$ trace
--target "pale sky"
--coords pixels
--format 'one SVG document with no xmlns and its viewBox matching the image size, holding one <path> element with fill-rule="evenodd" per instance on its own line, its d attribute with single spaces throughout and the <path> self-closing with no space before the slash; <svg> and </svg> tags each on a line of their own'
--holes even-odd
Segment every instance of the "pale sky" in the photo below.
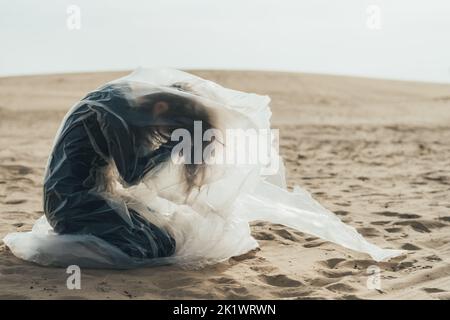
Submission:
<svg viewBox="0 0 450 320">
<path fill-rule="evenodd" d="M 95 0 L 0 0 L 0 76 L 29 74 L 132 69 L 139 66 L 154 67 L 161 66 L 188 69 L 231 69 L 274 70 L 353 75 L 383 78 L 429 81 L 450 83 L 450 0 L 308 0 Z M 80 14 L 68 12 L 69 5 L 75 5 Z M 69 29 L 68 24 L 73 28 L 79 22 L 80 29 Z"/>
</svg>

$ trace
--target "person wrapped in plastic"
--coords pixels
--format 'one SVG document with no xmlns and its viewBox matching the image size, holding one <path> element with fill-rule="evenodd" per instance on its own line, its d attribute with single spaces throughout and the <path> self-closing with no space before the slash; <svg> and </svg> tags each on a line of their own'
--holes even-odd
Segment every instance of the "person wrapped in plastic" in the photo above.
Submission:
<svg viewBox="0 0 450 320">
<path fill-rule="evenodd" d="M 297 186 L 290 192 L 286 187 L 283 162 L 276 148 L 268 147 L 270 154 L 268 164 L 276 170 L 267 173 L 266 163 L 223 163 L 185 161 L 189 154 L 191 159 L 199 144 L 202 152 L 213 146 L 222 148 L 221 152 L 214 153 L 214 158 L 243 153 L 233 150 L 233 142 L 227 138 L 208 139 L 208 129 L 228 130 L 270 132 L 270 97 L 228 89 L 215 83 L 181 71 L 170 69 L 139 69 L 130 75 L 112 82 L 90 93 L 70 110 L 59 131 L 48 163 L 44 184 L 44 198 L 45 216 L 37 220 L 31 231 L 10 233 L 3 240 L 17 257 L 43 265 L 64 266 L 75 264 L 84 267 L 109 268 L 129 268 L 173 263 L 190 267 L 198 267 L 223 261 L 259 247 L 252 235 L 249 223 L 258 219 L 284 225 L 359 252 L 368 254 L 376 261 L 386 260 L 404 253 L 400 250 L 384 249 L 369 242 L 352 226 L 345 224 L 333 213 L 322 206 L 306 191 Z M 180 128 L 190 135 L 201 139 L 184 144 L 188 148 L 178 149 L 177 132 Z M 199 129 L 194 125 L 199 120 L 202 125 Z"/>
<path fill-rule="evenodd" d="M 168 93 L 158 92 L 145 94 L 136 99 L 130 85 L 110 84 L 88 94 L 67 116 L 52 151 L 47 168 L 44 184 L 44 212 L 49 223 L 57 234 L 86 234 L 93 235 L 117 247 L 132 258 L 147 259 L 170 256 L 175 252 L 175 240 L 167 231 L 151 223 L 135 210 L 129 207 L 124 207 L 120 198 L 116 202 L 110 190 L 110 181 L 111 171 L 116 167 L 119 180 L 128 187 L 139 183 L 145 175 L 159 164 L 170 160 L 171 151 L 174 144 L 170 139 L 171 132 L 178 128 L 193 130 L 194 121 L 208 122 L 206 113 L 201 111 L 201 106 L 186 98 Z"/>
</svg>

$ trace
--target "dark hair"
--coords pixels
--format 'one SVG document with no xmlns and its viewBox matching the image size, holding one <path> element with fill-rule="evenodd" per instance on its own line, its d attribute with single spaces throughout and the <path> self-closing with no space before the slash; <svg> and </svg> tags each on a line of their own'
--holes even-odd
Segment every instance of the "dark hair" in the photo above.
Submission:
<svg viewBox="0 0 450 320">
<path fill-rule="evenodd" d="M 168 107 L 162 114 L 158 115 L 154 126 L 144 128 L 141 132 L 141 137 L 148 140 L 152 148 L 165 148 L 171 151 L 176 143 L 170 140 L 171 135 L 174 130 L 182 128 L 188 131 L 193 138 L 194 134 L 194 121 L 201 121 L 202 125 L 201 136 L 209 129 L 213 128 L 211 117 L 205 106 L 196 100 L 172 93 L 164 92 L 158 92 L 142 97 L 139 102 L 139 108 L 147 109 L 148 112 L 153 113 L 153 109 L 156 103 L 161 102 L 167 103 Z M 203 185 L 206 174 L 206 165 L 203 158 L 200 164 L 192 163 L 194 162 L 184 164 L 184 175 L 188 189 L 184 190 L 188 193 L 195 187 L 199 188 Z M 202 141 L 202 155 L 204 150 L 212 141 Z M 191 159 L 194 159 L 194 147 L 191 143 L 190 153 Z"/>
</svg>

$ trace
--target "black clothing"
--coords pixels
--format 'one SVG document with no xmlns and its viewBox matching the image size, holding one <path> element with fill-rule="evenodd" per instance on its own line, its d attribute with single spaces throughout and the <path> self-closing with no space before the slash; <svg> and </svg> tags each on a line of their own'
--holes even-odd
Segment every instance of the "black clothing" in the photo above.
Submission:
<svg viewBox="0 0 450 320">
<path fill-rule="evenodd" d="M 132 185 L 138 183 L 147 172 L 170 156 L 170 150 L 164 147 L 151 151 L 145 148 L 137 133 L 138 127 L 152 126 L 150 116 L 131 103 L 127 96 L 130 92 L 130 88 L 113 85 L 107 85 L 85 96 L 66 117 L 50 157 L 44 183 L 44 209 L 47 220 L 58 234 L 89 234 L 94 235 L 117 247 L 133 258 L 152 258 L 170 256 L 175 252 L 175 241 L 168 233 L 149 222 L 132 209 L 126 207 L 125 202 L 109 197 L 102 191 L 104 180 L 102 176 L 107 166 L 114 163 L 124 185 Z"/>
</svg>

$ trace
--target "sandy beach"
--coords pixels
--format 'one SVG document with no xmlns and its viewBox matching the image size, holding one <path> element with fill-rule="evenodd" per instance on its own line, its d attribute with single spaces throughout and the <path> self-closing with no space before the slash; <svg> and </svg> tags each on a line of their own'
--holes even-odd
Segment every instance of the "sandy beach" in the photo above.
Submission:
<svg viewBox="0 0 450 320">
<path fill-rule="evenodd" d="M 289 73 L 226 71 L 193 71 L 193 73 L 234 89 L 269 95 L 272 99 L 272 127 L 280 129 L 280 151 L 286 162 L 289 188 L 297 184 L 308 190 L 322 204 L 339 215 L 343 221 L 357 228 L 369 241 L 386 248 L 404 249 L 408 253 L 388 262 L 376 263 L 366 256 L 285 227 L 263 222 L 252 223 L 252 233 L 259 242 L 260 249 L 201 270 L 185 270 L 172 266 L 121 271 L 117 270 L 82 270 L 81 290 L 69 290 L 66 286 L 66 269 L 40 267 L 18 259 L 0 242 L 0 299 L 324 299 L 450 299 L 450 93 L 448 85 Z M 35 220 L 42 215 L 42 183 L 45 166 L 56 131 L 67 110 L 87 92 L 110 80 L 126 74 L 117 72 L 52 75 L 0 78 L 0 239 L 10 232 L 30 230 Z M 379 268 L 380 286 L 378 290 L 366 285 L 369 278 L 368 269 Z"/>
</svg>

